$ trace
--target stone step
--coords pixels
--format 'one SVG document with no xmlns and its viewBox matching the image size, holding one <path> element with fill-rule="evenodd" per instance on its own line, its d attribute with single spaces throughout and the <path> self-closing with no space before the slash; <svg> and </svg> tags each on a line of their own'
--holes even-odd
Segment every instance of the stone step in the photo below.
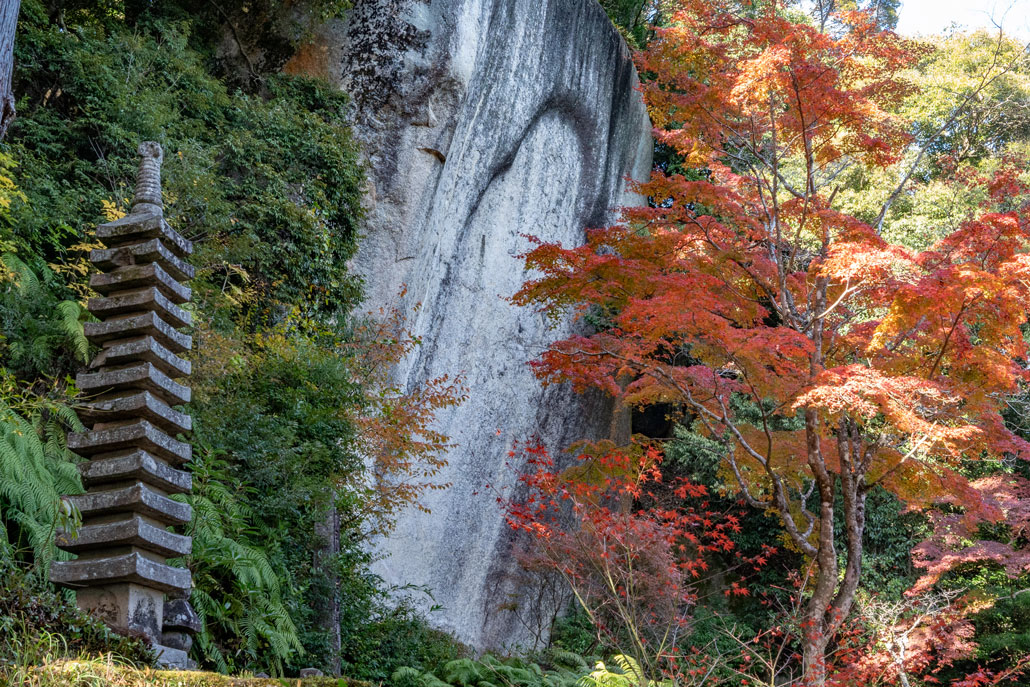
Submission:
<svg viewBox="0 0 1030 687">
<path fill-rule="evenodd" d="M 158 263 L 167 272 L 176 279 L 180 281 L 185 281 L 193 278 L 195 271 L 193 267 L 181 259 L 172 254 L 159 238 L 153 238 L 139 243 L 123 245 L 115 248 L 103 249 L 95 249 L 90 252 L 90 261 L 99 269 L 103 271 L 109 271 L 117 268 L 135 264 Z"/>
<path fill-rule="evenodd" d="M 150 363 L 172 378 L 177 378 L 189 375 L 191 371 L 191 363 L 171 352 L 152 337 L 148 336 L 141 339 L 126 341 L 113 341 L 105 342 L 103 350 L 98 354 L 91 366 L 95 368 L 120 365 L 142 361 Z"/>
<path fill-rule="evenodd" d="M 141 314 L 99 322 L 86 322 L 83 326 L 85 336 L 93 343 L 99 345 L 108 341 L 151 336 L 174 353 L 182 353 L 190 350 L 192 346 L 192 337 L 177 331 L 172 325 L 161 319 L 156 312 L 147 312 Z"/>
<path fill-rule="evenodd" d="M 91 487 L 132 480 L 148 484 L 163 490 L 168 493 L 187 493 L 191 490 L 192 478 L 190 473 L 172 467 L 148 453 L 140 450 L 119 456 L 95 459 L 79 464 L 78 469 L 85 485 Z"/>
<path fill-rule="evenodd" d="M 64 550 L 74 553 L 117 547 L 134 546 L 167 557 L 177 557 L 187 555 L 192 551 L 192 539 L 188 536 L 174 533 L 145 521 L 137 516 L 115 522 L 86 525 L 78 528 L 73 535 L 62 533 L 57 536 L 57 545 Z"/>
<path fill-rule="evenodd" d="M 171 525 L 183 525 L 189 523 L 192 513 L 191 507 L 187 504 L 180 503 L 160 494 L 141 481 L 136 484 L 106 491 L 97 491 L 64 497 L 79 510 L 84 519 L 97 516 L 120 513 L 132 513 L 149 516 L 161 522 Z"/>
<path fill-rule="evenodd" d="M 99 226 L 96 233 L 98 240 L 109 248 L 139 242 L 146 239 L 160 238 L 169 249 L 180 258 L 185 258 L 193 252 L 193 244 L 176 232 L 160 214 L 133 214 Z"/>
<path fill-rule="evenodd" d="M 91 425 L 139 418 L 144 419 L 170 434 L 186 433 L 192 430 L 192 418 L 188 415 L 172 408 L 166 401 L 148 390 L 116 398 L 91 400 L 78 408 L 78 415 L 83 422 Z"/>
<path fill-rule="evenodd" d="M 190 288 L 181 284 L 172 277 L 157 262 L 144 265 L 132 265 L 118 268 L 110 272 L 93 274 L 90 280 L 90 287 L 102 294 L 107 296 L 119 291 L 140 289 L 147 287 L 155 287 L 174 303 L 179 304 L 189 301 L 191 294 Z"/>
<path fill-rule="evenodd" d="M 76 378 L 76 384 L 80 391 L 94 394 L 111 391 L 132 390 L 150 391 L 169 405 L 178 405 L 188 403 L 192 397 L 190 388 L 174 381 L 154 365 L 148 362 L 144 362 L 125 368 L 89 373 L 80 373 Z"/>
<path fill-rule="evenodd" d="M 68 587 L 78 587 L 106 585 L 124 582 L 137 583 L 167 593 L 173 594 L 191 589 L 191 578 L 189 570 L 156 562 L 136 552 L 104 558 L 54 562 L 51 567 L 51 581 L 56 584 Z"/>
<path fill-rule="evenodd" d="M 148 287 L 143 289 L 131 291 L 121 291 L 110 297 L 102 298 L 89 298 L 88 309 L 92 314 L 101 319 L 105 319 L 113 316 L 144 311 L 154 311 L 165 321 L 177 328 L 190 326 L 193 318 L 189 312 L 180 308 L 168 299 L 157 289 L 153 287 Z"/>
<path fill-rule="evenodd" d="M 176 440 L 144 419 L 134 423 L 116 427 L 79 433 L 69 433 L 68 438 L 68 449 L 85 456 L 100 455 L 135 449 L 146 451 L 156 457 L 165 460 L 174 465 L 180 465 L 191 460 L 191 446 L 187 443 Z"/>
<path fill-rule="evenodd" d="M 197 670 L 198 665 L 194 660 L 190 659 L 186 650 L 161 644 L 154 644 L 152 647 L 156 655 L 156 659 L 158 666 L 168 670 L 179 671 L 193 671 Z"/>
</svg>

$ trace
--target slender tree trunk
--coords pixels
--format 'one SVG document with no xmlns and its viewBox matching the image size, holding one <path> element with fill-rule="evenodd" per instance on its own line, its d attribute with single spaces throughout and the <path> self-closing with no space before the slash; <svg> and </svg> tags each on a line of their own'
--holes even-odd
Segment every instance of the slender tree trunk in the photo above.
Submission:
<svg viewBox="0 0 1030 687">
<path fill-rule="evenodd" d="M 328 593 L 320 610 L 319 624 L 327 634 L 329 641 L 329 654 L 327 668 L 332 675 L 339 676 L 341 671 L 341 611 L 340 584 L 337 568 L 340 551 L 340 516 L 334 500 L 327 512 L 324 521 L 317 528 L 316 533 L 323 542 L 322 550 L 317 553 L 316 564 L 327 581 Z"/>
<path fill-rule="evenodd" d="M 20 0 L 0 0 L 0 141 L 4 138 L 8 128 L 15 115 L 15 102 L 12 85 L 14 57 L 13 50 L 18 17 L 20 8 Z"/>
</svg>

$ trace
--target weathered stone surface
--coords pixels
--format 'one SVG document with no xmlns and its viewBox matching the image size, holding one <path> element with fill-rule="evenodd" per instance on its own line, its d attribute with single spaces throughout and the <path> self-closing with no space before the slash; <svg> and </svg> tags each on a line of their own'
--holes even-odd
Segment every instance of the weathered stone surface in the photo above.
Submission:
<svg viewBox="0 0 1030 687">
<path fill-rule="evenodd" d="M 84 494 L 64 497 L 81 512 L 84 518 L 115 513 L 133 513 L 147 516 L 171 525 L 189 523 L 193 509 L 188 504 L 180 503 L 158 493 L 146 484 L 139 482 L 134 485 L 110 490 L 88 492 Z"/>
<path fill-rule="evenodd" d="M 190 361 L 180 358 L 163 346 L 152 337 L 148 337 L 139 340 L 123 342 L 115 341 L 106 343 L 104 348 L 98 355 L 91 365 L 92 368 L 120 365 L 133 362 L 143 361 L 151 363 L 167 375 L 174 378 L 190 375 L 191 365 Z"/>
<path fill-rule="evenodd" d="M 106 271 L 133 264 L 156 263 L 160 264 L 162 268 L 176 279 L 181 281 L 192 279 L 195 274 L 194 268 L 183 260 L 173 254 L 163 243 L 161 239 L 156 238 L 137 243 L 106 249 L 95 249 L 90 252 L 90 261 L 100 269 Z"/>
<path fill-rule="evenodd" d="M 177 331 L 174 327 L 161 319 L 156 312 L 147 312 L 142 314 L 113 319 L 102 322 L 84 323 L 84 333 L 94 344 L 101 344 L 109 341 L 134 338 L 144 336 L 151 336 L 165 347 L 175 353 L 181 353 L 190 350 L 192 346 L 192 337 Z"/>
<path fill-rule="evenodd" d="M 163 668 L 170 670 L 197 670 L 197 663 L 188 657 L 187 650 L 167 645 L 155 644 L 153 648 L 157 656 L 157 664 Z"/>
<path fill-rule="evenodd" d="M 75 553 L 113 547 L 133 546 L 167 557 L 177 557 L 190 554 L 192 547 L 192 539 L 188 536 L 173 533 L 149 523 L 139 517 L 132 517 L 125 520 L 106 523 L 84 525 L 76 530 L 73 535 L 62 533 L 58 536 L 57 544 L 63 549 Z M 165 616 L 167 622 L 167 612 Z"/>
<path fill-rule="evenodd" d="M 199 616 L 186 599 L 174 599 L 165 602 L 164 609 L 164 625 L 165 629 L 185 631 L 196 633 L 202 629 L 202 624 Z"/>
<path fill-rule="evenodd" d="M 375 568 L 389 583 L 425 585 L 444 609 L 431 615 L 432 621 L 478 649 L 532 642 L 520 618 L 504 608 L 531 595 L 514 577 L 513 539 L 495 502 L 481 494 L 484 485 L 512 486 L 516 471 L 505 464 L 512 443 L 535 435 L 556 451 L 581 438 L 607 437 L 612 411 L 602 399 L 576 396 L 565 386 L 542 389 L 526 364 L 551 341 L 573 332 L 568 323 L 550 331 L 542 315 L 506 302 L 527 277 L 517 256 L 528 248 L 524 233 L 576 245 L 584 240 L 583 228 L 609 224 L 617 206 L 639 201 L 626 192 L 626 177 L 646 178 L 650 170 L 651 128 L 638 92 L 635 71 L 626 47 L 595 0 L 356 0 L 346 24 L 329 26 L 321 37 L 333 76 L 353 96 L 358 133 L 369 156 L 368 226 L 353 265 L 365 278 L 368 310 L 394 306 L 404 283 L 408 288 L 400 308 L 423 305 L 407 324 L 425 343 L 394 369 L 394 381 L 403 389 L 443 374 L 463 372 L 471 395 L 463 407 L 439 413 L 437 427 L 456 442 L 438 479 L 452 487 L 425 495 L 430 514 L 413 509 L 401 514 L 394 532 L 377 546 L 385 556 Z"/>
<path fill-rule="evenodd" d="M 303 678 L 314 677 L 321 677 L 325 674 L 320 670 L 316 668 L 304 668 L 299 670 L 299 677 Z"/>
<path fill-rule="evenodd" d="M 112 222 L 98 226 L 96 234 L 99 241 L 106 246 L 115 247 L 138 242 L 152 238 L 161 238 L 166 246 L 179 257 L 185 258 L 193 252 L 193 243 L 184 238 L 170 226 L 160 213 L 149 212 L 133 213 Z"/>
<path fill-rule="evenodd" d="M 136 585 L 144 585 L 158 592 L 167 593 L 190 589 L 191 581 L 190 573 L 187 569 L 177 568 L 151 560 L 139 553 L 134 552 L 126 554 L 103 558 L 90 558 L 55 562 L 51 569 L 51 581 L 58 585 L 70 587 L 94 587 L 119 583 L 132 583 Z M 163 598 L 157 606 L 158 629 L 160 629 L 161 611 L 163 604 Z M 84 596 L 81 589 L 78 593 L 80 599 Z"/>
<path fill-rule="evenodd" d="M 114 630 L 122 635 L 142 636 L 152 641 L 159 639 L 162 617 L 162 591 L 147 588 L 134 583 L 114 582 L 85 589 L 79 589 L 76 594 L 79 607 L 102 619 Z"/>
<path fill-rule="evenodd" d="M 161 645 L 169 648 L 187 652 L 189 651 L 193 644 L 193 640 L 191 636 L 185 632 L 171 631 L 166 630 L 162 635 Z M 166 614 L 165 619 L 165 627 L 168 627 Z"/>
<path fill-rule="evenodd" d="M 81 420 L 89 424 L 102 423 L 142 418 L 171 434 L 186 433 L 192 430 L 192 418 L 188 415 L 173 409 L 163 400 L 149 391 L 142 391 L 134 394 L 114 398 L 93 400 L 82 405 L 78 413 Z"/>
<path fill-rule="evenodd" d="M 143 390 L 152 393 L 170 405 L 178 405 L 188 403 L 192 397 L 190 388 L 174 381 L 151 363 L 144 362 L 131 367 L 90 373 L 80 373 L 76 378 L 77 388 L 86 393 L 98 393 L 114 390 Z"/>
<path fill-rule="evenodd" d="M 188 443 L 177 441 L 145 420 L 141 420 L 134 423 L 108 429 L 68 434 L 68 446 L 72 451 L 89 456 L 133 449 L 143 450 L 174 464 L 187 463 L 191 457 L 191 447 Z"/>
<path fill-rule="evenodd" d="M 189 493 L 193 481 L 190 473 L 175 469 L 144 451 L 134 451 L 126 455 L 91 460 L 81 464 L 78 467 L 84 483 L 88 488 L 117 482 L 138 481 L 154 486 L 168 493 Z"/>
<path fill-rule="evenodd" d="M 89 298 L 88 307 L 89 311 L 98 318 L 105 319 L 114 316 L 148 310 L 156 312 L 161 318 L 175 327 L 185 327 L 192 324 L 192 317 L 189 312 L 180 308 L 165 297 L 154 286 L 140 290 L 119 292 L 113 296 L 105 298 Z"/>
<path fill-rule="evenodd" d="M 159 265 L 154 263 L 143 265 L 132 265 L 118 268 L 112 272 L 93 274 L 90 280 L 90 287 L 104 295 L 109 295 L 116 291 L 138 289 L 148 287 L 156 287 L 164 295 L 175 304 L 180 304 L 190 300 L 191 290 L 174 279 Z"/>
</svg>

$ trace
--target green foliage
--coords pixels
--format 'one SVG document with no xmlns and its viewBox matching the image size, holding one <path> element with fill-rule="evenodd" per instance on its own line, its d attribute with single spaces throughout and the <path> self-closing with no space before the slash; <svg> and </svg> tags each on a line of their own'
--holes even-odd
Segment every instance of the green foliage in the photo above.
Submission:
<svg viewBox="0 0 1030 687">
<path fill-rule="evenodd" d="M 552 645 L 549 651 L 553 653 L 554 660 L 561 665 L 574 666 L 578 663 L 569 663 L 573 656 L 581 657 L 592 653 L 598 642 L 596 630 L 588 615 L 584 612 L 580 606 L 575 605 L 567 614 L 558 618 L 552 626 L 550 640 Z"/>
<path fill-rule="evenodd" d="M 95 12 L 79 12 L 80 22 L 69 27 L 52 22 L 40 3 L 29 0 L 23 4 L 17 48 L 16 92 L 20 94 L 19 117 L 7 138 L 11 156 L 21 164 L 20 187 L 27 200 L 11 204 L 14 245 L 32 248 L 43 260 L 57 260 L 86 238 L 107 205 L 125 208 L 134 178 L 136 145 L 141 138 L 160 141 L 166 152 L 163 173 L 167 216 L 180 232 L 203 241 L 194 261 L 203 267 L 198 285 L 202 308 L 235 307 L 243 294 L 251 305 L 273 301 L 307 305 L 313 311 L 335 314 L 355 304 L 359 293 L 357 281 L 346 274 L 345 262 L 354 249 L 360 212 L 361 167 L 344 115 L 346 96 L 325 84 L 283 76 L 271 77 L 262 96 L 229 91 L 211 72 L 202 53 L 190 47 L 192 23 L 158 18 L 132 29 Z"/>
<path fill-rule="evenodd" d="M 666 684 L 665 682 L 658 682 L 648 679 L 643 673 L 639 664 L 630 656 L 619 654 L 612 657 L 615 666 L 610 667 L 603 662 L 598 662 L 593 670 L 578 683 L 583 687 L 653 687 Z"/>
<path fill-rule="evenodd" d="M 195 638 L 204 658 L 223 672 L 237 672 L 262 656 L 281 674 L 284 660 L 294 652 L 302 650 L 296 628 L 283 601 L 280 581 L 264 550 L 259 546 L 254 516 L 241 492 L 247 488 L 232 479 L 228 463 L 216 452 L 208 450 L 196 453 L 191 467 L 194 487 L 192 494 L 174 497 L 193 506 L 193 518 L 188 530 L 193 539 L 191 566 L 195 587 L 190 600 L 204 623 L 203 631 Z"/>
<path fill-rule="evenodd" d="M 4 581 L 0 602 L 0 643 L 0 683 L 14 668 L 38 663 L 42 660 L 112 651 L 127 661 L 136 665 L 151 665 L 155 658 L 148 646 L 140 640 L 117 636 L 100 620 L 88 613 L 80 610 L 67 597 L 55 592 L 37 570 L 29 570 L 0 558 L 0 575 Z"/>
<path fill-rule="evenodd" d="M 613 23 L 631 47 L 641 48 L 646 40 L 649 23 L 655 21 L 659 4 L 656 0 L 600 0 L 601 5 Z"/>
<path fill-rule="evenodd" d="M 0 349 L 5 367 L 21 379 L 31 379 L 41 376 L 54 376 L 89 359 L 89 344 L 83 333 L 82 321 L 89 315 L 84 308 L 64 291 L 57 276 L 45 265 L 40 270 L 42 277 L 19 257 L 13 253 L 2 253 L 0 263 L 8 274 L 0 280 Z"/>
<path fill-rule="evenodd" d="M 385 683 L 403 666 L 418 672 L 439 673 L 448 662 L 468 656 L 470 650 L 445 633 L 430 627 L 425 620 L 415 609 L 410 596 L 404 599 L 403 594 L 418 590 L 385 589 L 381 580 L 375 576 L 367 574 L 346 580 L 342 592 L 347 602 L 342 614 L 342 662 L 344 674 L 374 683 Z M 399 602 L 388 602 L 388 595 L 403 599 Z"/>
<path fill-rule="evenodd" d="M 920 513 L 906 512 L 903 504 L 891 493 L 879 486 L 869 492 L 866 503 L 866 523 L 863 542 L 863 566 L 861 583 L 863 588 L 883 598 L 897 601 L 914 582 L 917 576 L 911 561 L 911 549 L 929 535 L 929 528 L 924 517 Z M 843 532 L 843 522 L 842 517 L 837 532 Z M 843 510 L 842 505 L 836 509 L 838 518 Z M 843 540 L 838 549 L 843 550 Z"/>
<path fill-rule="evenodd" d="M 80 322 L 87 317 L 74 296 L 85 299 L 88 268 L 80 254 L 90 247 L 94 225 L 124 212 L 131 196 L 139 140 L 156 140 L 164 146 L 163 187 L 167 218 L 180 232 L 197 241 L 193 309 L 202 328 L 194 364 L 194 492 L 184 498 L 194 507 L 194 553 L 182 561 L 194 574 L 193 602 L 206 623 L 193 651 L 202 662 L 224 671 L 248 669 L 280 673 L 326 662 L 325 598 L 332 584 L 373 593 L 359 582 L 369 558 L 359 549 L 366 517 L 364 467 L 351 447 L 353 410 L 361 398 L 341 346 L 346 315 L 360 297 L 359 282 L 345 270 L 356 244 L 363 173 L 345 116 L 347 98 L 329 84 L 284 76 L 261 76 L 258 92 L 235 91 L 210 57 L 222 21 L 214 12 L 279 11 L 275 3 L 213 6 L 209 3 L 65 2 L 24 1 L 19 21 L 15 79 L 19 116 L 0 151 L 0 246 L 9 275 L 0 294 L 0 360 L 15 377 L 12 394 L 74 373 L 89 356 Z M 45 458 L 65 472 L 46 476 L 40 503 L 59 503 L 54 495 L 80 490 L 73 465 L 44 452 L 30 459 L 22 439 L 1 486 L 13 493 L 18 487 L 7 484 Z M 333 508 L 341 516 L 343 546 L 338 558 L 315 564 L 326 542 L 315 532 Z M 36 542 L 55 527 L 55 517 L 40 512 L 38 535 L 19 527 L 16 536 Z M 337 13 L 346 3 L 330 0 L 311 5 L 319 17 Z M 351 618 L 356 627 L 370 618 Z"/>
<path fill-rule="evenodd" d="M 985 199 L 984 190 L 962 183 L 948 182 L 944 179 L 965 166 L 985 170 L 996 164 L 998 157 L 1026 145 L 1030 138 L 1030 115 L 1024 105 L 1030 96 L 1030 58 L 1019 43 L 1010 39 L 999 40 L 996 34 L 983 31 L 935 38 L 933 51 L 910 76 L 922 89 L 900 106 L 902 116 L 911 121 L 917 145 L 894 167 L 873 172 L 856 166 L 842 174 L 837 203 L 843 211 L 869 223 L 875 223 L 881 205 L 915 162 L 920 150 L 926 151 L 905 189 L 892 204 L 883 224 L 884 239 L 921 251 L 960 226 Z M 994 78 L 975 96 L 985 71 L 994 63 L 991 74 Z"/>
<path fill-rule="evenodd" d="M 589 670 L 581 656 L 575 662 L 576 668 L 572 669 L 556 664 L 549 667 L 517 658 L 500 659 L 488 653 L 479 659 L 461 658 L 450 661 L 440 667 L 435 673 L 410 667 L 401 667 L 395 670 L 390 677 L 389 684 L 393 687 L 572 687 L 583 683 Z"/>
<path fill-rule="evenodd" d="M 83 492 L 79 475 L 65 441 L 66 431 L 82 428 L 74 413 L 68 406 L 42 398 L 36 398 L 20 395 L 16 381 L 0 368 L 2 389 L 0 401 L 0 521 L 0 563 L 11 560 L 25 550 L 30 550 L 36 566 L 44 572 L 57 555 L 53 542 L 58 527 L 73 528 L 76 516 L 60 496 Z"/>
<path fill-rule="evenodd" d="M 313 530 L 332 502 L 344 515 L 347 552 L 328 566 L 355 577 L 368 558 L 355 553 L 364 516 L 359 503 L 362 466 L 348 447 L 352 431 L 347 412 L 358 398 L 335 334 L 328 342 L 282 330 L 251 348 L 250 335 L 278 324 L 291 311 L 299 328 L 340 317 L 358 300 L 358 283 L 344 267 L 355 247 L 362 173 L 344 116 L 346 96 L 324 84 L 286 77 L 266 78 L 260 95 L 229 91 L 193 42 L 194 25 L 186 12 L 134 13 L 132 27 L 116 6 L 79 2 L 54 15 L 40 2 L 26 0 L 20 17 L 16 80 L 20 115 L 0 154 L 0 245 L 7 274 L 0 291 L 0 354 L 5 370 L 5 402 L 52 378 L 72 374 L 90 355 L 81 324 L 86 315 L 71 293 L 84 294 L 87 272 L 75 252 L 88 248 L 93 226 L 126 207 L 135 175 L 135 147 L 140 138 L 159 140 L 166 150 L 163 174 L 167 216 L 180 231 L 201 242 L 194 260 L 201 270 L 194 284 L 199 321 L 210 321 L 243 366 L 221 365 L 220 350 L 202 351 L 207 358 L 194 361 L 198 371 L 194 478 L 193 555 L 187 560 L 197 585 L 192 598 L 206 625 L 195 646 L 201 660 L 222 670 L 290 670 L 289 659 L 308 649 L 305 665 L 324 659 L 316 650 L 325 644 L 317 615 L 327 570 L 312 567 L 312 553 L 322 545 Z M 0 425 L 0 533 L 20 550 L 30 546 L 40 567 L 53 557 L 53 534 L 73 514 L 60 512 L 60 494 L 81 492 L 78 475 L 62 443 L 65 430 L 78 424 L 70 410 L 58 405 L 21 415 L 4 405 Z M 349 473 L 355 477 L 336 493 L 337 480 Z M 65 265 L 58 274 L 47 263 Z"/>
<path fill-rule="evenodd" d="M 1001 596 L 992 607 L 974 616 L 973 621 L 976 631 L 974 639 L 978 645 L 977 657 L 980 661 L 995 665 L 1010 665 L 1019 659 L 1030 654 L 1030 593 L 1026 584 L 1013 594 Z"/>
<path fill-rule="evenodd" d="M 205 357 L 197 361 L 193 376 L 196 461 L 193 493 L 195 544 L 190 564 L 198 587 L 193 597 L 208 623 L 201 645 L 206 656 L 221 670 L 261 669 L 268 660 L 280 674 L 304 642 L 304 666 L 324 660 L 325 641 L 318 621 L 328 601 L 327 575 L 357 576 L 364 558 L 359 555 L 324 566 L 313 565 L 312 556 L 326 545 L 316 532 L 334 506 L 344 526 L 341 535 L 348 555 L 360 544 L 363 523 L 362 484 L 334 483 L 345 475 L 360 476 L 362 467 L 347 443 L 353 432 L 348 415 L 357 393 L 344 357 L 318 345 L 316 340 L 287 324 L 267 333 L 253 336 L 249 342 L 208 331 L 198 338 Z"/>
</svg>

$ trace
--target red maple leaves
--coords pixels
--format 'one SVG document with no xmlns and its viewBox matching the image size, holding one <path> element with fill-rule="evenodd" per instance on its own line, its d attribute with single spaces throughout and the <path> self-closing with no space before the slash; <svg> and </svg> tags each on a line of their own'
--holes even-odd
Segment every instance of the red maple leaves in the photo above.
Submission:
<svg viewBox="0 0 1030 687">
<path fill-rule="evenodd" d="M 622 647 L 651 677 L 673 673 L 683 678 L 687 668 L 676 642 L 689 625 L 701 585 L 708 576 L 711 556 L 733 554 L 737 579 L 731 579 L 722 591 L 727 596 L 747 596 L 750 592 L 743 582 L 747 575 L 763 566 L 775 549 L 764 545 L 760 554 L 752 557 L 736 556 L 731 536 L 740 532 L 740 522 L 735 513 L 715 510 L 705 487 L 681 478 L 663 477 L 660 453 L 653 447 L 636 446 L 620 451 L 607 442 L 584 446 L 573 464 L 560 471 L 545 448 L 534 444 L 521 449 L 529 469 L 520 479 L 519 499 L 501 497 L 511 528 L 532 535 L 535 546 L 521 560 L 525 568 L 551 570 L 563 578 L 607 645 Z"/>
</svg>

